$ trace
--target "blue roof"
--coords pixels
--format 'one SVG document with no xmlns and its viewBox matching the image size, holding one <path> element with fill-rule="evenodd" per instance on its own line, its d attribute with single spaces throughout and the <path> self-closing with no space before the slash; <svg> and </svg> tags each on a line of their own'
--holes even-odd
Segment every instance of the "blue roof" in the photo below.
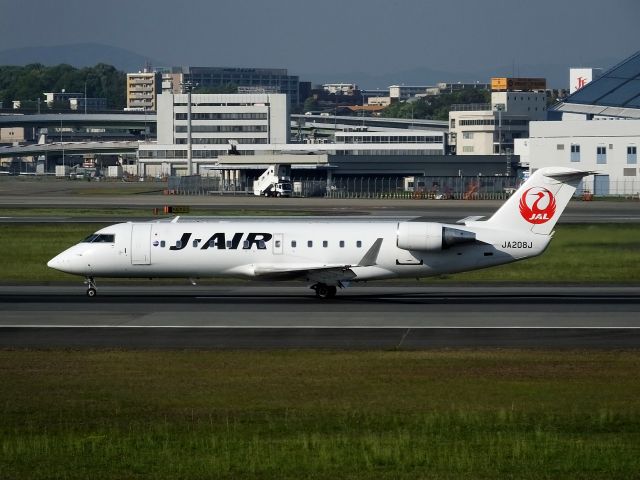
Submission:
<svg viewBox="0 0 640 480">
<path fill-rule="evenodd" d="M 640 50 L 634 54 L 608 70 L 598 78 L 565 99 L 564 103 L 602 106 L 624 108 L 640 108 Z"/>
</svg>

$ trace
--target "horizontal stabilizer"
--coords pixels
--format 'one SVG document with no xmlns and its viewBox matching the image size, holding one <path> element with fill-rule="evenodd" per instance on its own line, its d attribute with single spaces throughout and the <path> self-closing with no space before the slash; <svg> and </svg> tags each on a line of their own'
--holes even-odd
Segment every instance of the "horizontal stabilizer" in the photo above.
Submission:
<svg viewBox="0 0 640 480">
<path fill-rule="evenodd" d="M 472 222 L 480 220 L 485 217 L 483 216 L 469 216 L 467 217 L 466 217 L 457 221 L 456 223 L 459 224 L 465 224 L 468 222 Z"/>
</svg>

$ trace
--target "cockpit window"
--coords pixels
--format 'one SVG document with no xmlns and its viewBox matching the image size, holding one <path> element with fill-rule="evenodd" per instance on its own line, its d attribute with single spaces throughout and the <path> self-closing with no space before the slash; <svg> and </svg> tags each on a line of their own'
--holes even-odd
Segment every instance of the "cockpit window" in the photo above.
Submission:
<svg viewBox="0 0 640 480">
<path fill-rule="evenodd" d="M 115 234 L 92 234 L 83 240 L 83 243 L 115 243 Z"/>
</svg>

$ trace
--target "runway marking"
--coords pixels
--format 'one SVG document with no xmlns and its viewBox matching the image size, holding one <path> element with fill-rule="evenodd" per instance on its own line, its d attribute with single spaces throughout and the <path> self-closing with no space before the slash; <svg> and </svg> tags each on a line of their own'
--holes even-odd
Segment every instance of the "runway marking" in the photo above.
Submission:
<svg viewBox="0 0 640 480">
<path fill-rule="evenodd" d="M 374 325 L 370 326 L 360 325 L 339 325 L 335 326 L 325 325 L 320 326 L 306 325 L 212 325 L 93 325 L 63 325 L 9 324 L 7 325 L 0 325 L 0 329 L 19 328 L 66 329 L 71 328 L 94 329 L 104 329 L 121 328 L 132 329 L 136 328 L 143 329 L 392 329 L 396 330 L 407 329 L 512 329 L 565 330 L 640 330 L 640 326 L 526 326 L 446 326 L 442 325 L 432 326 L 386 326 Z"/>
</svg>

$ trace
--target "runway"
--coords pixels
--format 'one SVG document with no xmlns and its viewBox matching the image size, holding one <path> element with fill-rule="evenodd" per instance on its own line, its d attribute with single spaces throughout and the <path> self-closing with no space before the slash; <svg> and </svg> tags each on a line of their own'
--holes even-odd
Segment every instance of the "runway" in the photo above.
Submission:
<svg viewBox="0 0 640 480">
<path fill-rule="evenodd" d="M 93 299 L 85 298 L 83 286 L 0 287 L 0 347 L 11 348 L 300 348 L 409 349 L 453 347 L 640 348 L 640 287 L 555 287 L 401 286 L 385 285 L 353 287 L 340 292 L 334 300 L 319 300 L 304 286 L 297 284 L 264 285 L 249 284 L 224 286 L 99 286 L 99 296 Z"/>
</svg>

